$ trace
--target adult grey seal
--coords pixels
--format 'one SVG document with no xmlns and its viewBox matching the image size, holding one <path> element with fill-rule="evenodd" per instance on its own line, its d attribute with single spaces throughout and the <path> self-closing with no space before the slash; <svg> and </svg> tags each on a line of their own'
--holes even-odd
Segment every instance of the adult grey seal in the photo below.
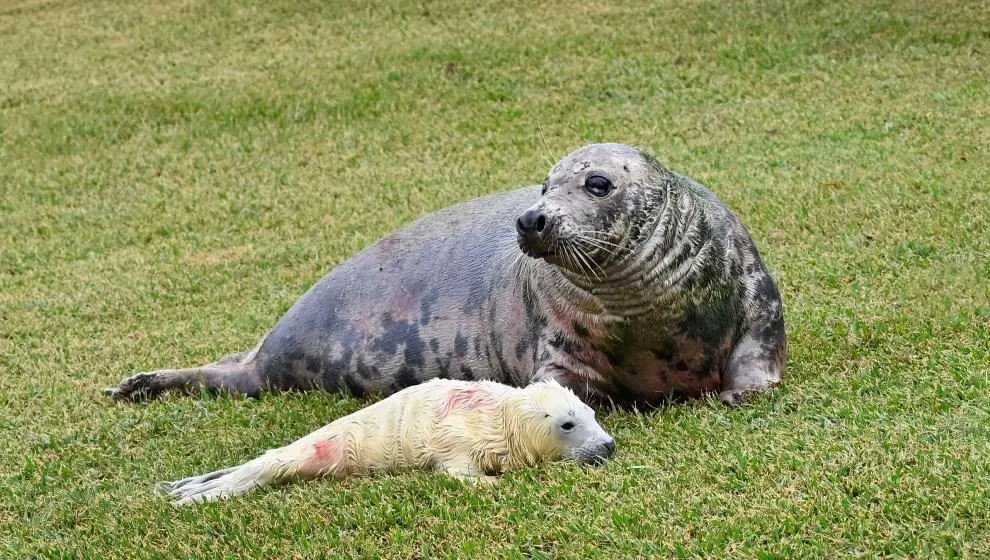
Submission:
<svg viewBox="0 0 990 560">
<path fill-rule="evenodd" d="M 557 162 L 542 184 L 480 198 L 427 215 L 384 238 L 333 269 L 295 303 L 253 350 L 230 355 L 206 366 L 138 373 L 105 392 L 115 400 L 156 395 L 167 390 L 217 389 L 255 396 L 264 390 L 313 389 L 389 394 L 433 378 L 488 379 L 519 387 L 552 377 L 590 403 L 653 404 L 673 398 L 716 393 L 728 404 L 738 404 L 747 392 L 767 389 L 780 381 L 785 368 L 786 339 L 780 293 L 743 224 L 713 193 L 692 179 L 670 171 L 641 150 L 621 144 L 595 144 L 580 148 Z"/>
</svg>

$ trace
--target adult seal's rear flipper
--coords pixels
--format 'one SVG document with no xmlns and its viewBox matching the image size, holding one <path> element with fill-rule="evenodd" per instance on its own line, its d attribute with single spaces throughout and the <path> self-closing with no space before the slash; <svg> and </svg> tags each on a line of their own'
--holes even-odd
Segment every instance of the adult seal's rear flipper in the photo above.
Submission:
<svg viewBox="0 0 990 560">
<path fill-rule="evenodd" d="M 168 369 L 139 373 L 125 379 L 116 387 L 106 388 L 103 393 L 115 400 L 135 400 L 155 398 L 170 390 L 186 393 L 195 393 L 203 390 L 218 391 L 256 396 L 265 388 L 264 379 L 259 375 L 253 351 L 232 354 L 217 361 L 200 367 L 180 369 Z"/>
</svg>

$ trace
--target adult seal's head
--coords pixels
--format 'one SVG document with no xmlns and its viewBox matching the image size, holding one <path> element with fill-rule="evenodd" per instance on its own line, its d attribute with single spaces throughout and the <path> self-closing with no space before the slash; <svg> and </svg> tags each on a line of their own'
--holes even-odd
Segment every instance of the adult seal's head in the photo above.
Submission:
<svg viewBox="0 0 990 560">
<path fill-rule="evenodd" d="M 518 216 L 516 224 L 519 248 L 529 256 L 542 259 L 578 274 L 595 277 L 606 275 L 634 253 L 650 238 L 669 196 L 670 184 L 668 172 L 653 158 L 633 147 L 619 144 L 594 144 L 579 149 L 563 158 L 551 169 L 543 183 L 541 200 Z"/>
</svg>

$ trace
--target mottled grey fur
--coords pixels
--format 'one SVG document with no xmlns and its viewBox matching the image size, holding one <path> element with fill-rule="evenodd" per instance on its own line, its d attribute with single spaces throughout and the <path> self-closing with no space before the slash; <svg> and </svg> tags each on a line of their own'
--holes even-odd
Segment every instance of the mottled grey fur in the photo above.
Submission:
<svg viewBox="0 0 990 560">
<path fill-rule="evenodd" d="M 736 404 L 747 391 L 767 389 L 781 380 L 785 364 L 786 342 L 780 294 L 742 223 L 716 196 L 695 181 L 667 170 L 649 156 L 627 145 L 587 145 L 557 162 L 544 183 L 467 202 L 430 214 L 386 237 L 338 266 L 301 297 L 252 352 L 234 354 L 203 367 L 136 374 L 106 393 L 117 400 L 156 395 L 168 389 L 219 389 L 257 396 L 263 389 L 319 389 L 388 394 L 432 378 L 488 379 L 519 386 L 552 376 L 590 402 L 656 403 L 675 397 L 718 393 L 725 403 Z M 539 213 L 549 226 L 538 237 L 517 234 L 516 221 L 525 211 Z M 606 197 L 592 196 L 585 183 L 591 175 L 606 176 L 614 186 Z"/>
</svg>

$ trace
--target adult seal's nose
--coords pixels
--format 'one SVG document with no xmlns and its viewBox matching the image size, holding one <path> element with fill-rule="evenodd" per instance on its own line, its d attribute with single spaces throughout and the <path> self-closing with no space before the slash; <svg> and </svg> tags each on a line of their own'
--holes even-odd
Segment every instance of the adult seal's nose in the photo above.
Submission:
<svg viewBox="0 0 990 560">
<path fill-rule="evenodd" d="M 517 220 L 516 225 L 520 234 L 527 236 L 531 236 L 544 233 L 547 227 L 547 221 L 546 217 L 540 209 L 529 209 L 522 214 Z"/>
</svg>

